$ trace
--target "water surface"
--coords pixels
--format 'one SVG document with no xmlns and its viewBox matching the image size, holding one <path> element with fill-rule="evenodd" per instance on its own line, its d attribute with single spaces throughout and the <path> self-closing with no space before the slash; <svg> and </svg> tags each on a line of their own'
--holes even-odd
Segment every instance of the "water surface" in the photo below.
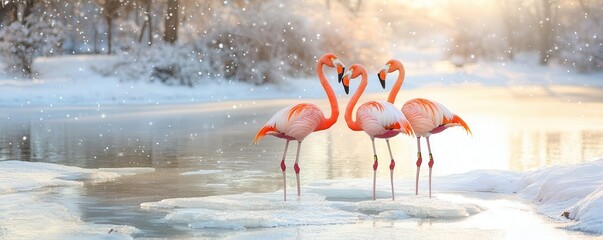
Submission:
<svg viewBox="0 0 603 240">
<path fill-rule="evenodd" d="M 156 172 L 128 177 L 106 183 L 88 183 L 81 189 L 67 192 L 59 190 L 49 190 L 47 201 L 70 201 L 69 206 L 81 212 L 83 221 L 132 225 L 144 231 L 138 237 L 165 237 L 190 236 L 190 229 L 171 226 L 163 221 L 164 213 L 141 210 L 139 203 L 178 197 L 193 197 L 254 192 L 269 192 L 283 189 L 279 164 L 285 142 L 268 136 L 258 145 L 252 145 L 251 141 L 257 130 L 276 110 L 301 100 L 247 100 L 204 104 L 66 107 L 56 106 L 21 107 L 0 107 L 0 160 L 16 159 L 26 161 L 40 161 L 88 168 L 111 167 L 154 167 Z M 470 86 L 466 87 L 438 87 L 405 91 L 398 99 L 397 105 L 401 106 L 404 101 L 419 96 L 439 101 L 461 116 L 472 127 L 473 135 L 468 135 L 461 129 L 451 129 L 431 137 L 431 143 L 435 160 L 434 175 L 444 175 L 465 172 L 476 169 L 494 169 L 527 171 L 546 166 L 584 162 L 603 156 L 603 89 L 560 86 L 531 86 L 504 88 Z M 341 115 L 339 121 L 332 129 L 312 134 L 302 144 L 300 161 L 302 184 L 325 179 L 372 178 L 372 151 L 369 139 L 363 132 L 349 132 Z M 404 135 L 392 139 L 393 152 L 397 162 L 396 178 L 414 179 L 416 154 L 416 139 Z M 380 181 L 387 181 L 389 158 L 384 141 L 378 141 L 377 145 L 381 163 L 378 175 Z M 296 144 L 290 145 L 287 162 L 292 170 Z M 478 215 L 464 222 L 479 230 Z M 371 94 L 359 100 L 386 99 L 384 94 Z M 326 100 L 310 99 L 328 112 Z M 377 229 L 383 227 L 362 223 L 362 228 Z M 392 227 L 416 224 L 412 222 L 392 223 Z M 194 174 L 182 174 L 199 170 L 212 170 Z M 288 182 L 294 184 L 294 174 L 289 174 Z M 341 104 L 347 103 L 347 99 L 342 97 Z M 219 230 L 216 236 L 223 236 Z"/>
</svg>

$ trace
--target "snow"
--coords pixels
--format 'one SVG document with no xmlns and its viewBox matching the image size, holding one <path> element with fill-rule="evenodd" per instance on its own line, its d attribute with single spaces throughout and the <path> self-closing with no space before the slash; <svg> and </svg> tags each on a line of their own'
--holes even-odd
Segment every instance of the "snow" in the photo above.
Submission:
<svg viewBox="0 0 603 240">
<path fill-rule="evenodd" d="M 131 235 L 138 230 L 132 226 L 88 223 L 81 220 L 76 206 L 74 207 L 71 199 L 63 196 L 71 194 L 86 182 L 99 182 L 112 181 L 123 176 L 152 172 L 152 168 L 87 169 L 76 167 L 47 163 L 15 161 L 0 161 L 0 223 L 0 238 L 7 239 L 26 238 L 30 239 L 42 236 L 47 239 L 132 239 Z M 49 198 L 47 192 L 59 191 L 63 197 L 55 200 Z"/>
<path fill-rule="evenodd" d="M 429 219 L 464 219 L 490 210 L 481 203 L 479 199 L 463 197 L 451 197 L 446 193 L 494 193 L 514 196 L 518 200 L 532 203 L 536 211 L 547 216 L 551 220 L 563 223 L 565 228 L 603 235 L 603 159 L 573 165 L 548 167 L 529 172 L 518 172 L 494 170 L 477 170 L 466 173 L 438 177 L 434 177 L 434 197 L 430 198 L 424 195 L 427 190 L 423 185 L 418 196 L 414 195 L 414 181 L 403 179 L 396 181 L 396 201 L 390 200 L 389 184 L 378 184 L 377 201 L 371 201 L 371 188 L 369 179 L 343 179 L 319 181 L 302 186 L 302 196 L 297 198 L 293 189 L 288 191 L 288 201 L 283 201 L 283 190 L 270 193 L 248 193 L 218 196 L 166 199 L 156 202 L 141 203 L 141 208 L 151 211 L 166 212 L 165 220 L 176 225 L 183 225 L 192 228 L 211 228 L 240 230 L 252 228 L 268 228 L 292 226 L 347 224 L 359 223 L 368 220 L 399 220 L 412 218 Z M 561 215 L 566 211 L 570 221 Z"/>
<path fill-rule="evenodd" d="M 603 203 L 603 165 L 603 159 L 598 160 L 586 163 L 567 166 L 555 166 L 546 168 L 529 173 L 522 177 L 518 186 L 518 193 L 523 197 L 530 200 L 538 205 L 538 211 L 554 219 L 563 220 L 562 214 L 568 211 L 568 217 L 576 221 L 567 228 L 600 234 L 603 234 L 603 209 L 601 203 Z"/>
<path fill-rule="evenodd" d="M 535 204 L 538 211 L 554 220 L 562 221 L 567 220 L 561 215 L 566 211 L 569 219 L 576 220 L 569 223 L 568 229 L 584 231 L 603 235 L 603 158 L 595 161 L 572 165 L 548 167 L 534 171 L 523 173 L 499 171 L 475 171 L 465 174 L 443 177 L 437 180 L 453 186 L 445 187 L 449 190 L 472 191 L 484 191 L 504 193 L 516 193 L 522 198 L 530 201 Z"/>
</svg>

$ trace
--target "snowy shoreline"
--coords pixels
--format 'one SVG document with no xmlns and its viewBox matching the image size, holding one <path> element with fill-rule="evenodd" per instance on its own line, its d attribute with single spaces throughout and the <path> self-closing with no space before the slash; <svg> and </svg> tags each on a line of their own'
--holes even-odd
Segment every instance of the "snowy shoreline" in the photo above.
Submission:
<svg viewBox="0 0 603 240">
<path fill-rule="evenodd" d="M 159 83 L 151 83 L 143 81 L 121 81 L 114 77 L 102 76 L 93 69 L 116 60 L 116 56 L 94 56 L 81 55 L 44 58 L 35 58 L 34 67 L 40 73 L 34 80 L 20 79 L 7 75 L 0 75 L 0 106 L 12 107 L 37 106 L 85 106 L 108 105 L 148 105 L 190 103 L 216 103 L 235 100 L 274 99 L 316 99 L 325 97 L 324 91 L 314 77 L 299 79 L 290 79 L 282 84 L 253 85 L 249 83 L 217 79 L 205 82 L 197 87 L 167 86 Z M 429 61 L 416 60 L 405 63 L 407 73 L 403 88 L 408 89 L 430 86 L 534 86 L 551 85 L 593 87 L 603 87 L 603 82 L 597 80 L 603 78 L 603 73 L 583 74 L 571 73 L 559 68 L 533 66 L 518 62 L 501 63 L 487 62 L 470 65 L 462 69 L 455 68 L 452 64 L 446 61 Z M 383 92 L 370 68 L 368 93 Z M 345 95 L 336 83 L 334 72 L 326 71 L 326 75 L 331 78 L 336 93 Z M 399 59 L 404 59 L 405 53 L 401 53 Z M 439 71 L 432 71 L 437 66 Z"/>
<path fill-rule="evenodd" d="M 452 192 L 478 193 L 482 192 L 506 194 L 533 203 L 537 212 L 546 216 L 552 221 L 565 223 L 567 229 L 596 234 L 603 234 L 603 166 L 603 158 L 590 162 L 572 165 L 548 167 L 525 173 L 495 170 L 478 170 L 460 174 L 438 177 L 434 181 L 435 197 L 431 199 L 422 195 L 414 196 L 414 181 L 406 180 L 395 181 L 398 191 L 396 202 L 389 200 L 385 185 L 378 187 L 380 200 L 371 202 L 368 183 L 365 179 L 325 180 L 304 186 L 301 200 L 286 202 L 282 202 L 282 191 L 267 193 L 248 193 L 207 197 L 166 199 L 156 202 L 141 203 L 141 208 L 151 211 L 168 211 L 165 220 L 174 224 L 180 224 L 193 228 L 210 228 L 240 230 L 251 228 L 269 228 L 278 227 L 352 223 L 367 219 L 397 220 L 412 218 L 436 218 L 444 219 L 464 218 L 489 210 L 471 202 L 453 201 L 437 196 Z M 426 189 L 422 188 L 420 192 L 425 193 Z M 292 194 L 289 199 L 295 199 Z"/>
<path fill-rule="evenodd" d="M 8 161 L 0 161 L 0 223 L 0 238 L 4 239 L 29 238 L 39 238 L 43 236 L 48 239 L 80 239 L 84 238 L 103 239 L 132 239 L 131 235 L 139 231 L 135 227 L 124 225 L 98 224 L 82 221 L 79 212 L 70 206 L 73 200 L 62 197 L 57 201 L 47 199 L 46 193 L 58 188 L 68 189 L 73 187 L 78 188 L 83 186 L 84 182 L 102 182 L 113 181 L 120 177 L 152 172 L 154 168 L 114 168 L 88 169 L 41 162 L 29 162 L 10 160 Z"/>
</svg>

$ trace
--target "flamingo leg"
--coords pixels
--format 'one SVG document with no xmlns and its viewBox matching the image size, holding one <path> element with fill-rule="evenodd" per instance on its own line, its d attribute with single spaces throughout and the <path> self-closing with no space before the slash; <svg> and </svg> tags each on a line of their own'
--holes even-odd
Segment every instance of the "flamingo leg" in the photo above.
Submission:
<svg viewBox="0 0 603 240">
<path fill-rule="evenodd" d="M 299 175 L 300 169 L 298 163 L 300 153 L 301 143 L 303 142 L 299 141 L 298 142 L 298 146 L 297 151 L 296 158 L 294 166 L 295 173 L 296 173 L 297 188 L 297 192 L 298 198 L 300 195 L 300 179 Z"/>
<path fill-rule="evenodd" d="M 429 169 L 429 196 L 431 199 L 432 185 L 432 168 L 434 164 L 434 162 L 430 147 L 429 137 L 426 137 L 427 145 L 429 153 L 429 159 L 430 159 L 428 163 Z"/>
<path fill-rule="evenodd" d="M 280 166 L 282 170 L 283 175 L 284 193 L 284 201 L 286 201 L 286 166 L 285 162 L 286 154 L 288 149 L 289 143 L 290 140 L 287 140 L 286 143 L 285 148 Z"/>
<path fill-rule="evenodd" d="M 417 158 L 416 164 L 417 168 L 416 175 L 416 181 L 415 190 L 417 196 L 418 194 L 418 186 L 419 178 L 420 168 L 422 161 L 421 151 L 420 144 L 420 137 L 417 137 Z"/>
<path fill-rule="evenodd" d="M 395 166 L 395 162 L 393 156 L 390 146 L 390 144 L 389 139 L 386 139 L 386 141 L 388 148 L 391 160 L 390 167 L 389 165 L 390 171 L 391 188 L 392 192 L 392 200 L 395 200 L 394 187 L 393 174 Z"/>
<path fill-rule="evenodd" d="M 374 161 L 373 168 L 374 172 L 373 179 L 373 200 L 376 200 L 376 172 L 378 165 L 378 158 L 376 152 L 375 143 L 374 138 L 371 138 L 373 150 L 374 156 Z"/>
</svg>

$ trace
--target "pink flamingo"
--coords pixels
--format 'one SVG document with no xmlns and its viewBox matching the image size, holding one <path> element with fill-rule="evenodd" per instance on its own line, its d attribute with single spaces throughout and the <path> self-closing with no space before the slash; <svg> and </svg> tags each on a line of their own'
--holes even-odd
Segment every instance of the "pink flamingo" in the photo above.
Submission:
<svg viewBox="0 0 603 240">
<path fill-rule="evenodd" d="M 253 141 L 256 145 L 266 135 L 271 135 L 286 140 L 285 148 L 280 165 L 283 173 L 284 193 L 284 200 L 286 201 L 286 171 L 285 159 L 289 143 L 289 141 L 294 140 L 298 141 L 298 145 L 294 168 L 296 174 L 297 186 L 297 195 L 300 196 L 300 180 L 299 176 L 300 168 L 298 164 L 301 144 L 305 137 L 307 137 L 310 133 L 327 129 L 337 122 L 339 114 L 339 110 L 336 96 L 331 86 L 328 82 L 322 70 L 323 65 L 337 69 L 339 81 L 341 80 L 345 67 L 341 61 L 332 53 L 327 53 L 320 58 L 317 64 L 317 74 L 330 102 L 331 114 L 330 118 L 325 118 L 324 114 L 316 105 L 308 103 L 303 103 L 289 106 L 277 112 L 257 133 Z"/>
<path fill-rule="evenodd" d="M 345 117 L 346 122 L 349 128 L 354 131 L 364 131 L 371 138 L 374 156 L 374 161 L 373 168 L 374 172 L 373 179 L 373 200 L 377 199 L 375 195 L 376 181 L 376 172 L 378 165 L 378 158 L 376 152 L 374 138 L 382 138 L 386 139 L 387 144 L 391 160 L 390 167 L 390 175 L 392 194 L 392 200 L 395 200 L 394 191 L 393 174 L 395 163 L 390 146 L 389 139 L 401 133 L 409 135 L 413 135 L 412 127 L 401 112 L 391 103 L 383 101 L 370 101 L 363 104 L 358 108 L 356 115 L 356 122 L 352 118 L 352 113 L 356 104 L 366 88 L 368 79 L 366 70 L 362 65 L 354 64 L 349 69 L 343 77 L 343 83 L 346 94 L 349 93 L 349 80 L 355 78 L 362 74 L 361 84 L 350 100 L 346 108 Z"/>
<path fill-rule="evenodd" d="M 433 134 L 439 133 L 450 127 L 457 126 L 462 126 L 468 134 L 472 134 L 469 126 L 459 116 L 454 114 L 441 104 L 434 101 L 420 98 L 416 98 L 408 101 L 403 105 L 402 110 L 404 116 L 408 119 L 417 138 L 418 158 L 416 162 L 417 169 L 416 176 L 416 195 L 418 195 L 418 184 L 420 168 L 422 161 L 420 143 L 420 138 L 425 136 L 429 153 L 429 196 L 431 197 L 432 168 L 434 164 L 433 157 L 430 146 L 429 137 Z M 378 77 L 383 88 L 385 88 L 385 84 L 386 74 L 399 70 L 398 78 L 391 91 L 388 98 L 388 102 L 393 104 L 398 93 L 404 81 L 405 73 L 403 64 L 399 60 L 392 59 L 378 72 Z"/>
</svg>

